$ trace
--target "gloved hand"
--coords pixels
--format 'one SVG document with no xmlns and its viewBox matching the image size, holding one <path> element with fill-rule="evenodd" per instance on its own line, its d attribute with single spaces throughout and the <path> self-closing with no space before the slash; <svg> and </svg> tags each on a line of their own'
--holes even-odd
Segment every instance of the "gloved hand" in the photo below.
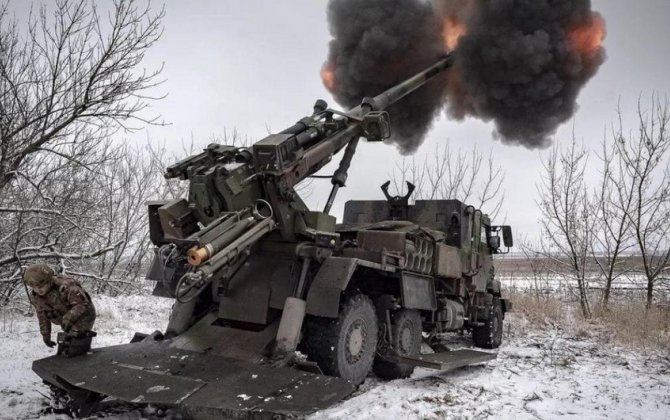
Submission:
<svg viewBox="0 0 670 420">
<path fill-rule="evenodd" d="M 67 317 L 63 317 L 61 324 L 62 331 L 69 332 L 72 327 L 70 320 Z"/>
<path fill-rule="evenodd" d="M 44 344 L 50 348 L 53 348 L 56 344 L 55 342 L 51 341 L 50 337 L 46 336 L 43 336 L 43 340 Z"/>
</svg>

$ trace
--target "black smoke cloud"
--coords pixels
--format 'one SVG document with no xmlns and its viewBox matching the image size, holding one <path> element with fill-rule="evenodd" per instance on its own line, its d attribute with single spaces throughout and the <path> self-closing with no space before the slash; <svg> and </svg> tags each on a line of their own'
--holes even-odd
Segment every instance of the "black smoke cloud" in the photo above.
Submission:
<svg viewBox="0 0 670 420">
<path fill-rule="evenodd" d="M 505 143 L 522 145 L 531 148 L 547 147 L 558 126 L 572 117 L 577 108 L 576 99 L 583 86 L 595 74 L 605 58 L 604 50 L 598 46 L 581 45 L 601 36 L 597 34 L 574 36 L 577 31 L 585 32 L 588 27 L 598 31 L 603 23 L 599 15 L 591 13 L 590 0 L 496 0 L 477 3 L 476 11 L 470 15 L 466 23 L 467 34 L 461 38 L 456 51 L 457 60 L 454 75 L 453 85 L 461 84 L 460 89 L 450 89 L 448 111 L 450 116 L 461 117 L 468 115 L 495 122 L 497 136 Z"/>
<path fill-rule="evenodd" d="M 430 3 L 418 0 L 331 0 L 328 9 L 328 18 L 332 39 L 330 43 L 329 56 L 326 66 L 333 69 L 335 86 L 332 92 L 336 100 L 345 107 L 355 107 L 365 96 L 375 96 L 428 66 L 445 53 L 441 36 L 441 23 L 435 14 Z M 443 76 L 389 108 L 392 124 L 392 142 L 396 143 L 402 152 L 414 152 L 420 144 L 432 121 L 443 105 L 446 93 L 446 82 Z"/>
<path fill-rule="evenodd" d="M 471 116 L 495 123 L 495 135 L 505 143 L 522 145 L 531 148 L 546 147 L 557 127 L 571 117 L 576 109 L 576 98 L 585 83 L 595 74 L 606 57 L 601 47 L 587 48 L 574 45 L 594 37 L 581 35 L 575 38 L 574 33 L 601 23 L 600 16 L 592 12 L 590 0 L 435 0 L 431 2 L 419 0 L 331 0 L 328 9 L 328 19 L 332 36 L 326 67 L 334 71 L 334 84 L 331 90 L 336 100 L 345 107 L 354 107 L 364 96 L 374 96 L 431 64 L 445 51 L 444 30 L 455 21 L 466 28 L 458 42 L 455 67 L 393 106 L 389 111 L 392 119 L 393 139 L 401 151 L 411 153 L 418 148 L 434 117 L 446 105 L 448 116 L 456 118 Z"/>
</svg>

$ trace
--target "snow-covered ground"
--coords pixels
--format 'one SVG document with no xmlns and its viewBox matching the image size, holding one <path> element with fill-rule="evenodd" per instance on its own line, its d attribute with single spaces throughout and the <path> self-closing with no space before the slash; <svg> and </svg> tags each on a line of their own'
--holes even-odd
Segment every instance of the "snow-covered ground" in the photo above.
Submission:
<svg viewBox="0 0 670 420">
<path fill-rule="evenodd" d="M 455 372 L 436 373 L 428 370 L 417 370 L 410 379 L 384 383 L 369 377 L 357 395 L 334 407 L 316 414 L 313 418 L 345 419 L 352 418 L 370 419 L 409 418 L 433 419 L 454 418 L 547 419 L 562 417 L 581 419 L 670 419 L 670 361 L 659 354 L 644 355 L 599 344 L 594 337 L 570 337 L 549 326 L 546 331 L 526 331 L 522 320 L 510 316 L 509 328 L 496 360 L 485 365 L 466 368 Z"/>
<path fill-rule="evenodd" d="M 547 418 L 670 419 L 670 351 L 635 351 L 606 344 L 607 332 L 596 327 L 577 336 L 571 335 L 552 325 L 540 330 L 531 328 L 523 319 L 511 313 L 506 322 L 505 339 L 497 360 L 484 365 L 443 373 L 420 369 L 409 379 L 384 382 L 370 376 L 353 396 L 329 409 L 313 414 L 311 419 L 490 418 Z M 68 418 L 50 411 L 49 391 L 31 370 L 31 361 L 53 353 L 41 341 L 35 319 L 5 313 L 0 316 L 0 419 Z M 127 296 L 112 298 L 98 295 L 95 299 L 99 314 L 95 347 L 128 342 L 135 331 L 148 332 L 165 329 L 170 300 L 143 296 Z M 470 339 L 454 336 L 451 343 L 456 346 L 469 346 Z M 123 417 L 140 418 L 143 411 L 124 412 Z M 101 416 L 110 417 L 119 415 L 107 413 Z"/>
<path fill-rule="evenodd" d="M 31 371 L 32 360 L 43 358 L 55 353 L 55 349 L 48 348 L 42 342 L 36 318 L 2 313 L 0 317 L 0 379 L 0 419 L 65 419 L 69 416 L 50 414 L 50 393 L 39 377 Z M 99 333 L 94 340 L 94 346 L 98 347 L 128 343 L 136 331 L 149 333 L 155 330 L 165 330 L 171 304 L 171 300 L 145 295 L 136 295 L 113 297 L 99 295 L 93 297 L 98 315 L 94 329 Z M 54 340 L 59 327 L 55 327 L 52 335 Z"/>
</svg>

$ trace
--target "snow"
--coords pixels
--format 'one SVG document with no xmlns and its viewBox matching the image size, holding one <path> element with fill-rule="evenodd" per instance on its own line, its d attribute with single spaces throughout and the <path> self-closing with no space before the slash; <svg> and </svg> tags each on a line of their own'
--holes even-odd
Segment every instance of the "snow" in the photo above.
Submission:
<svg viewBox="0 0 670 420">
<path fill-rule="evenodd" d="M 378 419 L 399 418 L 423 418 L 427 419 L 458 418 L 540 419 L 563 417 L 571 418 L 608 419 L 630 418 L 670 419 L 670 364 L 668 358 L 658 354 L 644 355 L 618 348 L 608 348 L 590 338 L 566 337 L 554 328 L 543 332 L 537 331 L 523 335 L 508 331 L 497 359 L 484 365 L 469 367 L 458 371 L 437 373 L 419 368 L 410 379 L 384 382 L 369 377 L 357 395 L 329 409 L 315 414 L 312 419 L 337 419 L 360 418 Z M 512 327 L 519 323 L 519 319 L 512 319 Z"/>
<path fill-rule="evenodd" d="M 559 418 L 620 419 L 670 419 L 670 353 L 657 350 L 635 350 L 607 344 L 606 336 L 597 329 L 575 336 L 551 324 L 542 329 L 532 328 L 519 316 L 510 313 L 506 322 L 504 341 L 496 361 L 451 372 L 439 372 L 418 368 L 410 379 L 384 382 L 370 376 L 353 396 L 328 409 L 313 414 L 310 419 L 466 418 L 535 419 Z M 69 418 L 50 409 L 49 390 L 31 370 L 31 361 L 53 354 L 54 350 L 43 345 L 38 330 L 36 319 L 2 311 L 0 315 L 0 419 Z M 129 342 L 135 331 L 148 333 L 166 328 L 171 300 L 147 296 L 124 296 L 118 297 L 94 296 L 99 315 L 94 346 L 105 346 Z M 453 346 L 470 346 L 470 338 L 453 335 L 448 343 Z M 149 408 L 131 417 L 151 416 L 157 411 Z M 146 392 L 159 392 L 158 388 L 149 388 Z"/>
<path fill-rule="evenodd" d="M 65 419 L 70 417 L 63 414 L 52 414 L 50 408 L 49 390 L 31 370 L 32 361 L 55 354 L 55 349 L 48 348 L 42 342 L 36 317 L 26 317 L 4 310 L 0 315 L 0 335 L 2 344 L 0 348 L 0 419 Z M 94 346 L 98 347 L 128 343 L 136 331 L 149 333 L 155 330 L 165 330 L 172 301 L 147 295 L 136 295 L 113 297 L 99 295 L 93 297 L 98 315 L 94 329 L 99 333 L 94 340 Z M 52 334 L 54 339 L 58 328 L 55 327 Z"/>
<path fill-rule="evenodd" d="M 158 385 L 157 386 L 153 386 L 147 389 L 146 392 L 149 393 L 155 393 L 167 390 L 171 389 L 170 388 L 166 386 Z"/>
</svg>

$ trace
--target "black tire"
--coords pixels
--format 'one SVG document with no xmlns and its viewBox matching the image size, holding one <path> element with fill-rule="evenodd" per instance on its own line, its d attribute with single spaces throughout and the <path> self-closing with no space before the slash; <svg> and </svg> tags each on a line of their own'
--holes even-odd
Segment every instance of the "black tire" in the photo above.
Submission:
<svg viewBox="0 0 670 420">
<path fill-rule="evenodd" d="M 494 298 L 492 304 L 489 309 L 489 317 L 484 326 L 474 327 L 472 333 L 473 341 L 476 347 L 491 349 L 497 348 L 502 344 L 503 326 L 503 316 L 502 307 L 499 298 Z"/>
<path fill-rule="evenodd" d="M 304 348 L 309 359 L 315 361 L 324 373 L 329 375 L 343 378 L 356 385 L 360 384 L 365 379 L 371 368 L 376 351 L 378 328 L 376 315 L 373 303 L 367 296 L 359 294 L 347 298 L 341 306 L 338 318 L 333 319 L 318 317 L 310 317 L 306 319 L 304 339 Z"/>
<path fill-rule="evenodd" d="M 399 355 L 420 355 L 422 339 L 422 323 L 419 311 L 406 309 L 396 312 L 393 316 L 392 321 L 392 347 Z M 377 356 L 373 365 L 373 371 L 379 378 L 386 379 L 396 379 L 409 377 L 414 372 L 414 366 L 410 365 L 394 363 Z"/>
</svg>

